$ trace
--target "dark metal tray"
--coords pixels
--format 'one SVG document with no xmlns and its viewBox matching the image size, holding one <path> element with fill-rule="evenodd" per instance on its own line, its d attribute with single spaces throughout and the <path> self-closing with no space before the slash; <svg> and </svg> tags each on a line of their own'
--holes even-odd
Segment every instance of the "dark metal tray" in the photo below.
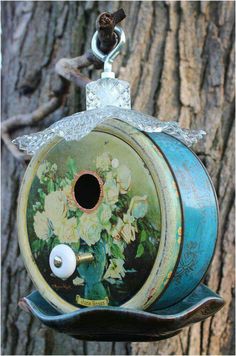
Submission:
<svg viewBox="0 0 236 356">
<path fill-rule="evenodd" d="M 201 283 L 188 297 L 173 306 L 160 310 L 155 309 L 155 305 L 150 310 L 142 311 L 118 307 L 97 307 L 80 309 L 75 312 L 65 314 L 61 314 L 46 301 L 37 291 L 33 292 L 28 296 L 21 299 L 18 305 L 23 309 L 30 312 L 36 317 L 45 325 L 55 330 L 69 335 L 75 338 L 80 339 L 94 341 L 152 341 L 159 340 L 171 337 L 179 333 L 181 329 L 194 323 L 202 321 L 211 316 L 221 309 L 224 304 L 224 300 L 218 295 Z"/>
</svg>

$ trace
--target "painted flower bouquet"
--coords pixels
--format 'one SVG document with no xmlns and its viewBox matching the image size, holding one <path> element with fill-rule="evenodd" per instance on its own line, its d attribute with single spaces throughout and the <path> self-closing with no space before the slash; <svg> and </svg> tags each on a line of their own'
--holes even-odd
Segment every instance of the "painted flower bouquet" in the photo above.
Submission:
<svg viewBox="0 0 236 356">
<path fill-rule="evenodd" d="M 68 244 L 75 252 L 88 251 L 94 253 L 95 261 L 87 266 L 81 266 L 77 268 L 78 275 L 73 281 L 74 285 L 86 283 L 90 285 L 96 282 L 106 281 L 111 284 L 121 283 L 127 273 L 134 273 L 136 269 L 126 269 L 126 247 L 133 243 L 135 247 L 135 259 L 139 259 L 142 255 L 153 256 L 154 248 L 158 243 L 161 234 L 154 225 L 150 223 L 147 217 L 149 207 L 147 195 L 139 196 L 131 194 L 132 180 L 130 169 L 108 153 L 104 152 L 96 158 L 96 172 L 101 178 L 103 182 L 103 198 L 98 208 L 89 214 L 80 210 L 73 197 L 72 190 L 74 179 L 78 172 L 75 160 L 70 158 L 67 163 L 67 171 L 63 177 L 58 174 L 57 165 L 45 160 L 38 168 L 37 175 L 39 182 L 39 187 L 37 193 L 37 200 L 33 206 L 33 223 L 35 238 L 31 245 L 35 257 L 44 250 L 50 251 L 56 245 L 62 243 Z"/>
</svg>

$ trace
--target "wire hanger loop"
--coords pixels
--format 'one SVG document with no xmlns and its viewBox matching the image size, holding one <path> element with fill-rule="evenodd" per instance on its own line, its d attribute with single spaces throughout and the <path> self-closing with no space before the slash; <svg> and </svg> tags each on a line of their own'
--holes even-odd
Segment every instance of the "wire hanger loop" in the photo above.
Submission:
<svg viewBox="0 0 236 356">
<path fill-rule="evenodd" d="M 91 44 L 91 48 L 93 53 L 100 61 L 104 62 L 104 70 L 102 74 L 102 78 L 114 78 L 115 74 L 112 70 L 112 66 L 113 62 L 120 52 L 126 42 L 126 39 L 125 34 L 122 28 L 118 26 L 115 26 L 114 31 L 117 37 L 117 42 L 114 48 L 107 54 L 103 53 L 98 47 L 98 31 L 95 32 L 92 39 Z"/>
</svg>

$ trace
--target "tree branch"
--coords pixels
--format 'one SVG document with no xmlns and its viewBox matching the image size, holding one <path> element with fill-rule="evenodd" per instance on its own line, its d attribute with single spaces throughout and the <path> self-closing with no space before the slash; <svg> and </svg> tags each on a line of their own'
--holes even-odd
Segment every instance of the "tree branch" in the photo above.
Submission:
<svg viewBox="0 0 236 356">
<path fill-rule="evenodd" d="M 87 77 L 83 75 L 80 73 L 80 69 L 82 69 L 91 65 L 97 66 L 95 67 L 97 68 L 101 68 L 102 64 L 99 60 L 95 58 L 95 57 L 90 50 L 84 54 L 78 57 L 74 58 L 63 58 L 58 61 L 55 66 L 55 70 L 57 74 L 65 79 L 70 82 L 72 82 L 77 86 L 81 88 L 84 88 L 91 80 Z"/>
<path fill-rule="evenodd" d="M 19 151 L 17 147 L 11 142 L 10 132 L 20 127 L 33 125 L 42 120 L 59 108 L 62 105 L 64 96 L 67 94 L 70 83 L 74 83 L 78 88 L 84 88 L 91 80 L 87 77 L 81 74 L 80 70 L 91 65 L 92 65 L 97 69 L 101 69 L 103 64 L 95 57 L 91 51 L 88 51 L 81 56 L 74 58 L 63 58 L 58 61 L 55 66 L 55 71 L 61 79 L 61 84 L 59 88 L 53 92 L 51 99 L 46 103 L 40 106 L 31 113 L 18 115 L 11 117 L 1 123 L 1 136 L 4 143 L 14 157 L 18 160 L 28 160 L 30 157 Z M 126 17 L 123 9 L 120 9 L 112 14 L 106 12 L 99 15 L 96 21 L 96 27 L 98 31 L 99 45 L 100 49 L 105 53 L 110 52 L 116 43 L 116 36 L 114 33 L 114 27 Z"/>
</svg>

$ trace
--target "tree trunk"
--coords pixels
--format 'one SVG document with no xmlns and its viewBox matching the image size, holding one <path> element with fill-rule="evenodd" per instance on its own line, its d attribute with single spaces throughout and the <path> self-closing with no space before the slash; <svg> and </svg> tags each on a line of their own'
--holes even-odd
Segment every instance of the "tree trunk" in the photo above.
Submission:
<svg viewBox="0 0 236 356">
<path fill-rule="evenodd" d="M 3 120 L 16 114 L 30 112 L 40 104 L 47 101 L 57 80 L 54 70 L 55 63 L 62 57 L 71 57 L 79 55 L 89 48 L 92 35 L 95 29 L 95 21 L 98 14 L 103 11 L 113 11 L 123 6 L 127 16 L 123 26 L 127 37 L 127 44 L 122 56 L 117 59 L 115 67 L 118 76 L 131 82 L 133 108 L 166 120 L 178 120 L 183 127 L 200 128 L 207 130 L 207 135 L 204 141 L 195 146 L 195 150 L 207 168 L 214 182 L 219 200 L 220 214 L 220 228 L 215 257 L 205 280 L 208 285 L 225 299 L 226 305 L 216 316 L 184 330 L 180 335 L 168 340 L 152 343 L 98 343 L 78 341 L 44 327 L 28 314 L 17 307 L 18 300 L 29 293 L 33 287 L 22 261 L 17 243 L 16 214 L 17 197 L 25 166 L 14 159 L 3 144 L 2 151 L 2 189 L 3 195 L 2 208 L 2 354 L 8 355 L 89 354 L 234 354 L 233 333 L 234 232 L 234 190 L 233 167 L 234 141 L 234 2 L 197 2 L 193 1 L 183 2 L 90 2 L 61 2 L 2 2 L 2 50 L 3 48 L 2 107 Z M 63 106 L 37 127 L 28 127 L 13 133 L 17 136 L 41 129 L 64 116 L 84 108 L 84 94 L 72 85 L 69 94 Z M 96 78 L 100 75 L 94 71 L 91 77 Z"/>
</svg>

